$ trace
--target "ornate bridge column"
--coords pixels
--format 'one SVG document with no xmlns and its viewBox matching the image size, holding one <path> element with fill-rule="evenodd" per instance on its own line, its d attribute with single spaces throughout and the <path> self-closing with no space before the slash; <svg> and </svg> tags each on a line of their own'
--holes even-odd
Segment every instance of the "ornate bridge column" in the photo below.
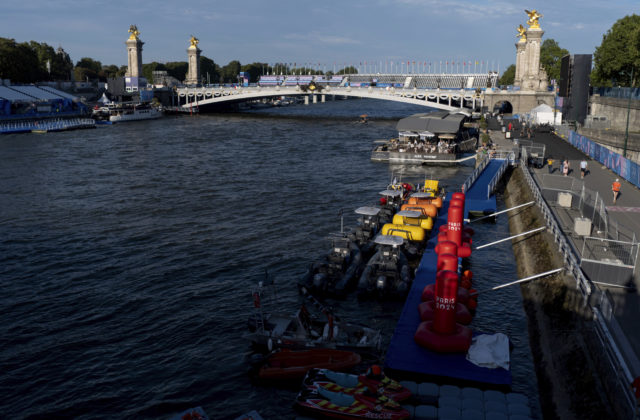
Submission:
<svg viewBox="0 0 640 420">
<path fill-rule="evenodd" d="M 526 49 L 526 39 L 522 38 L 521 37 L 520 41 L 515 44 L 517 53 L 516 58 L 516 69 L 514 81 L 514 86 L 521 86 L 523 77 L 524 70 L 527 66 L 525 53 Z"/>
<path fill-rule="evenodd" d="M 526 40 L 525 55 L 526 67 L 523 69 L 521 85 L 524 90 L 541 91 L 545 91 L 548 85 L 546 72 L 540 68 L 540 53 L 541 39 L 544 32 L 539 26 L 538 19 L 543 16 L 538 14 L 536 10 L 530 11 L 526 11 L 529 16 L 527 23 L 529 27 L 526 31 Z"/>
<path fill-rule="evenodd" d="M 201 50 L 197 46 L 199 40 L 193 36 L 191 36 L 190 45 L 187 50 L 188 56 L 188 71 L 186 79 L 184 84 L 190 85 L 194 85 L 200 82 L 200 61 L 199 61 Z"/>
<path fill-rule="evenodd" d="M 139 39 L 139 32 L 136 25 L 131 25 L 129 30 L 130 36 L 126 42 L 128 54 L 128 68 L 125 76 L 136 78 L 142 76 L 142 60 L 141 55 L 143 42 Z"/>
</svg>

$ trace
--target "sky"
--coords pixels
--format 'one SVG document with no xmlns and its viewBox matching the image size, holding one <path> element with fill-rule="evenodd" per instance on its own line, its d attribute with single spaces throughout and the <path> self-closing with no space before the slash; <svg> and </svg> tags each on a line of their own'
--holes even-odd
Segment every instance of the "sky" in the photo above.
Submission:
<svg viewBox="0 0 640 420">
<path fill-rule="evenodd" d="M 177 1 L 149 0 L 91 0 L 81 1 L 59 0 L 4 0 L 0 8 L 0 37 L 12 38 L 19 42 L 35 41 L 63 48 L 75 63 L 86 56 L 105 64 L 127 65 L 126 42 L 130 25 L 136 24 L 143 44 L 142 63 L 178 61 L 186 61 L 190 35 L 197 37 L 202 54 L 222 66 L 235 59 L 246 65 L 253 62 L 310 64 L 322 70 L 338 70 L 346 65 L 353 65 L 369 72 L 390 71 L 392 62 L 396 72 L 399 63 L 416 62 L 426 71 L 454 62 L 458 64 L 479 62 L 474 71 L 488 68 L 502 72 L 515 61 L 516 26 L 526 24 L 527 16 L 524 10 L 534 8 L 543 16 L 539 22 L 544 31 L 543 40 L 551 38 L 572 54 L 590 54 L 601 44 L 603 36 L 619 18 L 632 14 L 640 14 L 640 0 L 540 0 L 533 2 L 494 0 L 241 0 L 236 1 L 202 0 Z"/>
</svg>

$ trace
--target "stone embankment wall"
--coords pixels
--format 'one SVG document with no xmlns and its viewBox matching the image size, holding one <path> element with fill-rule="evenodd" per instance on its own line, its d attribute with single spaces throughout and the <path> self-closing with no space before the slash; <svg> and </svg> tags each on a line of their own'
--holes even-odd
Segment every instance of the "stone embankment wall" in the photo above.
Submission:
<svg viewBox="0 0 640 420">
<path fill-rule="evenodd" d="M 623 155 L 624 148 L 625 132 L 612 129 L 599 129 L 585 128 L 581 127 L 578 131 L 580 135 L 587 137 L 592 140 L 621 155 Z M 627 141 L 627 148 L 626 157 L 631 160 L 636 162 L 640 162 L 640 134 L 636 133 L 629 133 Z"/>
<path fill-rule="evenodd" d="M 628 99 L 603 97 L 599 96 L 592 96 L 590 99 L 590 115 L 597 116 L 605 116 L 610 127 L 606 129 L 588 128 L 579 128 L 579 134 L 583 135 L 617 153 L 623 155 L 627 120 L 627 111 L 629 107 L 629 122 L 626 157 L 636 162 L 640 162 L 640 101 L 636 100 L 632 100 L 630 106 Z"/>
<path fill-rule="evenodd" d="M 521 284 L 524 308 L 528 318 L 530 342 L 538 379 L 542 419 L 587 419 L 624 418 L 616 415 L 602 384 L 607 382 L 605 358 L 593 332 L 592 315 L 576 288 L 574 278 L 559 274 Z M 512 245 L 517 264 L 518 276 L 522 278 L 558 267 L 562 267 L 564 263 L 553 238 L 549 233 L 544 232 L 514 239 Z M 532 196 L 521 169 L 517 168 L 505 177 L 504 195 L 507 208 L 533 200 Z M 545 222 L 536 205 L 509 212 L 509 226 L 512 235 L 544 226 Z"/>
<path fill-rule="evenodd" d="M 627 109 L 629 106 L 629 99 L 604 97 L 596 95 L 590 97 L 590 115 L 597 116 L 606 116 L 612 127 L 617 131 L 625 131 L 627 119 Z M 640 101 L 632 99 L 630 104 L 629 121 L 629 132 L 640 132 Z"/>
</svg>

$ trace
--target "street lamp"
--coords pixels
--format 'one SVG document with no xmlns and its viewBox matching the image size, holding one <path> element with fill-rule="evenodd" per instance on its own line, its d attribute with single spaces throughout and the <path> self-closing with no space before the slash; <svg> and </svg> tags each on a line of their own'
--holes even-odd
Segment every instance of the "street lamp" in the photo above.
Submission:
<svg viewBox="0 0 640 420">
<path fill-rule="evenodd" d="M 626 126 L 624 143 L 623 152 L 623 157 L 626 158 L 627 147 L 628 137 L 629 122 L 630 112 L 631 101 L 633 89 L 633 82 L 634 68 L 632 65 L 631 72 L 630 87 L 628 103 L 627 109 L 627 113 Z"/>
</svg>

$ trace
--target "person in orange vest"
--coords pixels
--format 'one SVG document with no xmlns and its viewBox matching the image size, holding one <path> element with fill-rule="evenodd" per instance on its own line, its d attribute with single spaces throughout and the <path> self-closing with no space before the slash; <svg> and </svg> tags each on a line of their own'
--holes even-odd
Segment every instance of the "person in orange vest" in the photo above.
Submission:
<svg viewBox="0 0 640 420">
<path fill-rule="evenodd" d="M 621 185 L 618 178 L 616 178 L 616 179 L 612 184 L 613 199 L 613 203 L 615 204 L 621 188 Z"/>
</svg>

